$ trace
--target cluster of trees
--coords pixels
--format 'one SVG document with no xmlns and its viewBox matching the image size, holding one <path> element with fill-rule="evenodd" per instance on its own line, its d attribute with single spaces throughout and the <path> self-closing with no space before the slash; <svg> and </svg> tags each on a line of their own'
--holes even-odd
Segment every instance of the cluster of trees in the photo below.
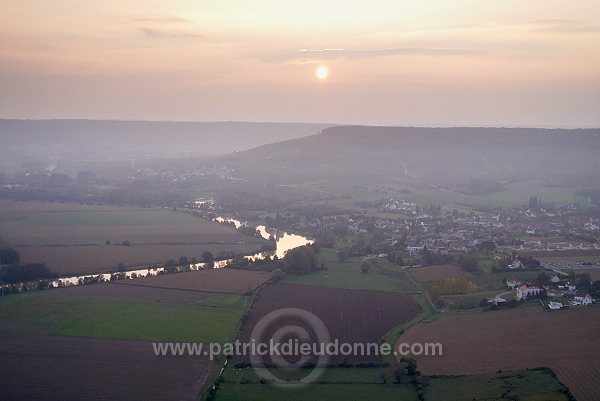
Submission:
<svg viewBox="0 0 600 401">
<path fill-rule="evenodd" d="M 351 244 L 343 248 L 338 251 L 338 259 L 342 262 L 353 256 L 365 256 L 383 253 L 387 254 L 394 251 L 394 248 L 384 240 L 384 234 L 379 230 L 375 230 L 372 236 L 360 234 L 356 240 L 353 239 Z"/>
<path fill-rule="evenodd" d="M 58 276 L 43 264 L 35 263 L 20 264 L 20 253 L 7 246 L 3 246 L 0 250 L 0 281 L 2 281 L 6 284 L 13 284 L 21 282 L 32 281 L 44 279 L 52 279 Z M 4 243 L 0 238 L 0 244 Z"/>
<path fill-rule="evenodd" d="M 454 256 L 448 255 L 444 255 L 436 253 L 431 252 L 425 244 L 421 253 L 421 264 L 425 266 L 433 265 L 448 264 L 453 264 L 455 259 Z"/>
<path fill-rule="evenodd" d="M 318 260 L 317 256 L 313 247 L 309 245 L 306 245 L 289 250 L 284 257 L 283 260 L 284 271 L 287 273 L 296 274 L 305 274 L 325 269 L 324 264 Z"/>
<path fill-rule="evenodd" d="M 195 257 L 190 259 L 186 256 L 180 256 L 177 260 L 171 259 L 165 263 L 165 268 L 180 267 L 186 267 L 190 265 L 190 264 L 194 264 L 198 262 Z M 204 263 L 206 268 L 214 268 L 214 261 L 216 260 L 212 252 L 206 251 L 201 254 L 201 262 Z"/>
<path fill-rule="evenodd" d="M 276 214 L 275 218 L 274 218 L 270 216 L 265 217 L 265 218 L 264 222 L 266 227 L 275 228 L 279 228 L 282 226 L 284 218 L 283 217 L 280 213 L 276 213 Z"/>
<path fill-rule="evenodd" d="M 416 206 L 416 211 L 419 215 L 421 211 L 426 214 L 432 216 L 436 216 L 440 214 L 441 214 L 441 206 L 432 205 L 420 207 L 418 203 Z"/>
<path fill-rule="evenodd" d="M 260 233 L 256 227 L 243 225 L 238 228 L 238 231 L 246 235 L 261 237 L 262 237 Z"/>
<path fill-rule="evenodd" d="M 0 249 L 0 264 L 4 265 L 7 264 L 16 264 L 20 263 L 20 255 L 18 252 L 11 248 L 3 248 L 5 249 Z"/>
<path fill-rule="evenodd" d="M 522 269 L 533 270 L 540 270 L 542 267 L 540 261 L 531 256 L 519 255 L 515 258 L 522 263 Z M 494 263 L 492 267 L 492 272 L 500 272 L 509 270 L 509 267 L 513 261 L 513 257 L 509 256 L 501 259 Z"/>
<path fill-rule="evenodd" d="M 376 262 L 374 258 L 370 258 L 363 261 L 360 268 L 362 273 L 367 273 L 374 267 L 376 267 Z"/>
<path fill-rule="evenodd" d="M 31 263 L 26 264 L 19 264 L 3 265 L 0 270 L 0 281 L 4 281 L 5 283 L 12 284 L 21 282 L 32 281 L 43 279 L 52 279 L 58 276 L 42 263 L 43 264 Z"/>
<path fill-rule="evenodd" d="M 492 241 L 483 241 L 477 245 L 476 248 L 481 251 L 486 252 L 491 252 L 495 250 L 496 248 L 496 244 Z"/>
<path fill-rule="evenodd" d="M 259 258 L 253 259 L 247 258 L 241 255 L 236 256 L 227 266 L 229 268 L 247 270 L 257 270 L 266 271 L 283 270 L 283 262 L 276 255 L 272 258 Z"/>
<path fill-rule="evenodd" d="M 530 269 L 534 270 L 541 269 L 541 263 L 539 260 L 535 259 L 531 256 L 518 255 L 517 258 L 522 264 L 524 269 Z"/>
<path fill-rule="evenodd" d="M 479 262 L 477 258 L 469 256 L 464 256 L 458 261 L 458 266 L 462 269 L 467 272 L 473 273 L 479 271 Z"/>
<path fill-rule="evenodd" d="M 578 290 L 587 291 L 591 295 L 596 298 L 600 298 L 600 280 L 592 281 L 589 273 L 584 273 L 576 274 L 572 269 L 569 274 L 569 281 L 570 281 L 576 284 Z"/>
<path fill-rule="evenodd" d="M 405 376 L 417 376 L 421 374 L 417 369 L 417 361 L 413 358 L 406 357 L 402 357 L 398 363 L 392 364 L 389 368 L 395 380 L 395 384 L 400 384 Z M 387 376 L 384 372 L 379 376 L 384 384 L 387 382 Z"/>
<path fill-rule="evenodd" d="M 528 203 L 528 209 L 533 212 L 540 212 L 542 208 L 542 201 L 536 196 L 531 196 Z"/>
<path fill-rule="evenodd" d="M 317 258 L 318 247 L 311 245 L 305 245 L 289 250 L 281 260 L 276 255 L 271 258 L 257 259 L 251 260 L 240 255 L 227 266 L 231 268 L 270 271 L 280 271 L 286 274 L 306 274 L 325 269 L 325 265 Z"/>
<path fill-rule="evenodd" d="M 477 289 L 477 285 L 471 281 L 467 279 L 463 278 L 447 278 L 442 281 L 432 281 L 427 284 L 427 290 L 431 297 L 434 298 L 440 295 L 444 295 L 467 294 L 473 292 Z"/>
</svg>

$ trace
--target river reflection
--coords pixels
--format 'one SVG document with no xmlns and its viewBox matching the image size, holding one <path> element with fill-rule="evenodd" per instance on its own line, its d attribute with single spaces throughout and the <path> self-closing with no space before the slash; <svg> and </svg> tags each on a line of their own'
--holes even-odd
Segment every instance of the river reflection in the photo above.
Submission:
<svg viewBox="0 0 600 401">
<path fill-rule="evenodd" d="M 313 243 L 314 241 L 302 236 L 288 233 L 284 231 L 260 225 L 256 227 L 261 236 L 265 239 L 269 240 L 273 239 L 276 243 L 276 247 L 275 252 L 258 253 L 244 257 L 248 259 L 263 259 L 275 255 L 279 258 L 283 258 L 288 251 L 297 247 Z M 133 279 L 139 277 L 155 276 L 165 272 L 165 268 L 160 267 L 156 268 L 147 268 L 131 270 L 117 273 L 103 273 L 65 277 L 53 281 L 49 284 L 53 287 L 71 286 L 103 281 L 110 281 L 113 275 L 117 275 L 119 279 Z M 234 219 L 229 219 L 218 217 L 214 220 L 221 223 L 226 222 L 233 223 L 237 229 L 246 224 Z M 225 267 L 235 259 L 214 261 L 214 268 L 221 268 Z M 200 270 L 206 267 L 204 263 L 189 264 L 189 270 Z"/>
<path fill-rule="evenodd" d="M 297 247 L 313 243 L 314 241 L 302 236 L 288 233 L 284 231 L 272 228 L 267 228 L 264 224 L 256 227 L 259 232 L 264 239 L 269 239 L 273 238 L 276 242 L 276 246 L 275 255 L 279 258 L 283 258 L 286 252 Z M 234 219 L 226 219 L 218 216 L 215 220 L 222 223 L 225 222 L 233 223 L 237 229 L 238 228 L 246 224 Z M 257 254 L 248 257 L 254 258 L 258 257 L 263 258 L 265 254 Z"/>
</svg>

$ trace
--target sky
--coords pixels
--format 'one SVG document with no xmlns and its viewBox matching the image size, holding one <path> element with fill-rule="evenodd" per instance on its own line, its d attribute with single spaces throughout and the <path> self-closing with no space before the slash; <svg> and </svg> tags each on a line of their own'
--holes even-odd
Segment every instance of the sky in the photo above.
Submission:
<svg viewBox="0 0 600 401">
<path fill-rule="evenodd" d="M 107 0 L 100 2 L 76 0 L 0 0 L 0 118 L 50 119 L 63 118 L 180 121 L 228 121 L 307 122 L 378 125 L 588 127 L 600 127 L 600 1 L 596 0 L 360 0 L 305 0 L 301 1 L 261 0 Z M 318 78 L 315 71 L 322 66 L 330 71 L 326 78 Z"/>
</svg>

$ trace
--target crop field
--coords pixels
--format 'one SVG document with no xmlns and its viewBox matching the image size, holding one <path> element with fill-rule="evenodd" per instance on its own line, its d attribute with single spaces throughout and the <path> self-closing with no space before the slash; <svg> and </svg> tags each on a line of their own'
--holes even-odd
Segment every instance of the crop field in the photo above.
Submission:
<svg viewBox="0 0 600 401">
<path fill-rule="evenodd" d="M 126 267 L 131 268 L 143 267 L 166 262 L 171 259 L 177 260 L 181 256 L 194 257 L 199 261 L 203 252 L 209 251 L 216 255 L 221 251 L 232 251 L 242 253 L 251 253 L 256 251 L 260 248 L 260 244 L 239 242 L 230 244 L 205 242 L 201 244 L 191 245 L 136 244 L 129 246 L 114 245 L 106 246 L 95 245 L 89 246 L 48 246 L 14 247 L 21 254 L 21 263 L 45 263 L 52 271 L 61 275 L 71 275 L 88 273 L 111 272 L 117 271 L 118 263 L 123 263 Z"/>
<path fill-rule="evenodd" d="M 476 283 L 479 291 L 490 290 L 502 290 L 507 291 L 506 285 L 504 282 L 504 278 L 511 279 L 536 281 L 540 271 L 519 271 L 515 270 L 507 272 L 491 273 L 486 272 L 479 274 L 474 274 L 468 279 Z"/>
<path fill-rule="evenodd" d="M 596 379 L 600 373 L 600 346 L 597 340 L 597 336 L 600 329 L 600 307 L 582 307 L 546 313 L 542 308 L 530 307 L 489 312 L 471 315 L 457 315 L 442 318 L 431 323 L 420 323 L 408 330 L 398 341 L 404 343 L 440 343 L 443 347 L 443 355 L 415 356 L 420 370 L 427 375 L 455 375 L 489 373 L 501 370 L 520 370 L 528 368 L 549 367 L 557 373 L 559 379 L 568 386 L 578 400 L 595 400 L 600 392 L 600 382 Z"/>
<path fill-rule="evenodd" d="M 318 382 L 298 390 L 284 392 L 260 383 L 263 369 L 227 367 L 223 376 L 224 381 L 217 395 L 217 399 L 232 400 L 279 400 L 284 397 L 288 400 L 369 400 L 373 399 L 392 400 L 414 400 L 419 398 L 414 385 L 407 377 L 402 384 L 395 384 L 390 368 L 327 368 Z M 433 401 L 460 400 L 486 400 L 517 399 L 523 401 L 567 401 L 567 396 L 561 393 L 564 387 L 549 370 L 536 370 L 516 371 L 466 376 L 422 376 L 424 399 Z M 291 381 L 302 378 L 302 370 L 290 370 L 276 372 Z M 382 382 L 382 377 L 386 377 L 386 383 Z"/>
<path fill-rule="evenodd" d="M 247 254 L 257 251 L 267 242 L 261 238 L 244 235 L 232 228 L 184 213 L 161 209 L 114 208 L 110 207 L 38 202 L 16 202 L 1 200 L 0 205 L 0 237 L 19 252 L 23 263 L 44 263 L 58 274 L 68 274 L 116 271 L 119 262 L 131 267 L 161 263 L 184 256 L 200 259 L 203 252 L 209 251 L 216 255 L 221 251 L 230 251 Z M 126 240 L 131 246 L 122 246 Z"/>
<path fill-rule="evenodd" d="M 148 301 L 172 304 L 187 305 L 200 302 L 216 296 L 214 293 L 183 290 L 137 286 L 130 286 L 120 285 L 113 282 L 105 282 L 96 284 L 57 288 L 51 290 L 53 295 L 59 295 L 81 297 L 92 297 L 117 300 Z"/>
<path fill-rule="evenodd" d="M 180 289 L 194 291 L 203 291 L 215 293 L 245 294 L 271 279 L 272 275 L 271 272 L 240 270 L 225 268 L 219 269 L 211 269 L 139 278 L 131 280 L 124 280 L 116 281 L 114 284 L 130 286 L 142 286 L 160 288 Z"/>
<path fill-rule="evenodd" d="M 48 212 L 83 211 L 87 211 L 91 209 L 101 211 L 116 211 L 133 210 L 129 207 L 115 206 L 92 206 L 70 203 L 42 202 L 33 201 L 29 202 L 16 201 L 5 199 L 0 199 L 0 221 L 15 220 L 23 220 L 35 212 Z"/>
<path fill-rule="evenodd" d="M 428 266 L 416 268 L 408 268 L 407 271 L 414 279 L 421 282 L 436 281 L 440 281 L 449 278 L 469 278 L 472 276 L 470 273 L 466 272 L 458 267 L 451 265 L 438 265 L 434 266 Z"/>
<path fill-rule="evenodd" d="M 412 386 L 400 386 L 391 384 L 387 385 L 367 383 L 320 383 L 295 392 L 283 391 L 268 385 L 253 383 L 246 384 L 234 383 L 225 383 L 217 394 L 217 400 L 240 401 L 278 401 L 284 399 L 288 401 L 294 401 L 317 400 L 321 401 L 374 400 L 417 400 L 417 394 Z"/>
<path fill-rule="evenodd" d="M 214 365 L 207 357 L 194 356 L 170 357 L 154 355 L 152 343 L 148 341 L 129 340 L 106 338 L 76 337 L 32 334 L 17 326 L 3 324 L 0 328 L 0 352 L 2 359 L 0 366 L 0 380 L 1 398 L 7 400 L 92 400 L 128 400 L 151 401 L 184 400 L 195 401 L 209 378 Z"/>
<path fill-rule="evenodd" d="M 420 308 L 413 300 L 410 295 L 397 293 L 383 292 L 350 290 L 313 286 L 282 284 L 275 284 L 266 287 L 258 296 L 252 309 L 249 321 L 245 324 L 240 337 L 240 342 L 249 342 L 251 333 L 257 323 L 269 313 L 284 308 L 297 308 L 312 313 L 322 320 L 333 339 L 339 339 L 339 343 L 376 343 L 390 330 L 400 324 L 409 320 L 418 313 Z M 377 362 L 379 357 L 372 355 L 339 355 L 331 358 L 339 363 L 347 358 L 350 363 Z M 288 315 L 282 317 L 281 324 L 297 324 L 309 331 L 315 329 L 310 327 L 311 323 Z M 278 329 L 278 322 L 274 322 L 273 326 L 268 325 L 266 334 Z M 234 357 L 233 363 L 238 363 L 238 357 Z"/>
<path fill-rule="evenodd" d="M 225 342 L 226 337 L 232 338 L 242 314 L 242 310 L 171 304 L 156 302 L 109 299 L 85 296 L 66 295 L 62 291 L 46 290 L 0 297 L 0 320 L 4 324 L 17 324 L 27 326 L 32 330 L 42 334 L 166 341 L 197 342 Z"/>
<path fill-rule="evenodd" d="M 600 250 L 589 249 L 591 250 L 572 250 L 550 251 L 523 251 L 519 253 L 521 254 L 533 257 L 542 260 L 577 260 L 577 258 L 584 258 L 581 260 L 596 260 L 600 259 Z"/>
<path fill-rule="evenodd" d="M 586 196 L 575 195 L 575 188 L 545 186 L 530 182 L 521 182 L 508 185 L 507 190 L 484 195 L 469 195 L 462 203 L 475 206 L 502 207 L 510 207 L 516 205 L 527 204 L 531 196 L 537 196 L 545 203 L 568 204 L 576 202 L 584 205 L 588 200 Z"/>
<path fill-rule="evenodd" d="M 53 227 L 74 226 L 125 226 L 168 225 L 184 225 L 207 224 L 210 222 L 204 219 L 191 219 L 183 213 L 175 213 L 165 210 L 131 210 L 121 211 L 117 210 L 105 211 L 104 210 L 76 211 L 34 212 L 21 222 L 21 226 L 26 227 L 49 226 Z"/>
<path fill-rule="evenodd" d="M 293 284 L 313 285 L 317 286 L 339 288 L 363 290 L 382 291 L 412 293 L 420 291 L 420 287 L 416 287 L 404 269 L 399 268 L 389 263 L 384 259 L 378 259 L 377 262 L 378 267 L 374 267 L 367 273 L 362 273 L 360 267 L 363 259 L 358 257 L 354 257 L 345 262 L 339 262 L 336 255 L 335 251 L 327 249 L 322 249 L 319 258 L 323 260 L 327 266 L 327 270 L 319 271 L 306 275 L 289 275 L 284 278 L 283 282 Z"/>
</svg>

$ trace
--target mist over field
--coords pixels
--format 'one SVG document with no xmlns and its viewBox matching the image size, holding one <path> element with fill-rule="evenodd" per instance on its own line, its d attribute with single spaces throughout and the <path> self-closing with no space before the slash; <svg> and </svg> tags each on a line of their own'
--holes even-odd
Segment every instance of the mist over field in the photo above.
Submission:
<svg viewBox="0 0 600 401">
<path fill-rule="evenodd" d="M 316 124 L 136 122 L 71 120 L 50 121 L 0 120 L 0 131 L 5 145 L 0 152 L 0 285 L 8 300 L 0 315 L 5 327 L 0 335 L 12 338 L 23 330 L 64 339 L 59 348 L 74 344 L 64 370 L 79 365 L 82 351 L 68 336 L 120 338 L 113 346 L 127 346 L 128 341 L 190 341 L 221 349 L 229 339 L 249 343 L 257 327 L 273 326 L 262 330 L 270 338 L 283 330 L 328 331 L 336 340 L 388 345 L 391 350 L 422 338 L 434 338 L 452 354 L 464 355 L 449 371 L 452 359 L 362 355 L 332 356 L 318 385 L 297 395 L 348 391 L 340 382 L 351 383 L 362 394 L 377 392 L 384 399 L 398 396 L 443 398 L 448 386 L 461 386 L 467 395 L 501 396 L 500 380 L 523 399 L 539 394 L 562 401 L 575 394 L 584 401 L 597 391 L 594 382 L 573 376 L 579 365 L 550 365 L 538 353 L 519 365 L 495 356 L 482 364 L 477 353 L 489 344 L 474 345 L 470 353 L 451 335 L 436 336 L 427 329 L 438 319 L 441 333 L 457 325 L 462 310 L 482 324 L 471 343 L 497 322 L 512 320 L 565 355 L 578 355 L 581 360 L 598 342 L 585 340 L 566 348 L 560 341 L 576 320 L 597 321 L 594 297 L 600 297 L 600 161 L 600 129 L 466 128 L 331 126 Z M 179 381 L 185 396 L 171 391 L 160 398 L 207 399 L 251 397 L 269 387 L 268 400 L 281 396 L 273 384 L 312 381 L 309 370 L 269 371 L 281 366 L 278 359 L 266 358 L 259 365 L 248 355 L 232 359 L 232 367 L 221 370 L 223 359 L 182 360 L 176 366 L 153 359 L 153 364 L 187 379 Z M 93 354 L 91 362 L 102 378 L 109 379 L 102 351 L 111 344 L 98 340 L 84 346 Z M 50 376 L 39 373 L 32 385 L 19 380 L 8 388 L 17 398 L 29 391 L 43 392 Z M 40 361 L 54 360 L 56 351 L 27 336 L 18 344 L 9 339 L 7 350 L 22 345 L 36 347 Z M 133 399 L 150 386 L 141 375 L 122 387 Z M 96 387 L 62 383 L 80 395 L 100 399 L 106 392 Z M 561 308 L 577 308 L 577 314 L 545 315 L 546 321 L 526 317 Z M 527 352 L 527 342 L 510 342 L 514 359 Z M 600 366 L 587 358 L 583 375 L 595 375 Z M 34 370 L 12 361 L 6 366 L 23 374 Z M 417 377 L 427 377 L 428 387 L 414 387 Z M 145 359 L 138 348 L 128 354 L 137 361 Z M 371 329 L 358 332 L 350 326 L 355 322 Z M 524 384 L 529 379 L 544 384 L 534 389 Z M 544 335 L 546 326 L 558 333 L 554 338 Z M 17 350 L 11 360 L 28 361 Z M 459 374 L 439 381 L 436 374 Z M 40 302 L 49 306 L 49 313 L 36 307 Z M 506 336 L 494 340 L 507 348 Z M 283 314 L 282 320 L 273 321 L 272 314 Z M 322 326 L 314 326 L 315 316 L 322 320 Z M 58 389 L 49 398 L 61 398 Z"/>
<path fill-rule="evenodd" d="M 0 1 L 0 400 L 220 401 L 391 400 L 599 401 L 600 389 L 600 55 L 600 4 L 597 0 L 411 1 L 194 1 L 188 0 Z"/>
<path fill-rule="evenodd" d="M 0 165 L 7 169 L 13 163 L 24 162 L 63 162 L 89 160 L 119 160 L 139 158 L 220 155 L 249 149 L 260 145 L 317 133 L 328 125 L 320 124 L 273 124 L 230 122 L 207 123 L 185 122 L 117 121 L 95 120 L 16 120 L 0 119 L 0 132 L 3 146 L 0 152 Z"/>
</svg>

